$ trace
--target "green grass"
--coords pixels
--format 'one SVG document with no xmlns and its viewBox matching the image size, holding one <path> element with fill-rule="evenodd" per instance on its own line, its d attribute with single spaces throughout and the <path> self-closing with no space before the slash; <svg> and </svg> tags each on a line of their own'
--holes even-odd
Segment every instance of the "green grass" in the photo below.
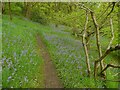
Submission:
<svg viewBox="0 0 120 90">
<path fill-rule="evenodd" d="M 4 15 L 3 14 L 2 33 L 2 62 L 3 64 L 2 77 L 3 75 L 2 80 L 3 80 L 2 83 L 4 88 L 9 87 L 20 88 L 18 87 L 27 88 L 32 88 L 39 87 L 44 88 L 44 76 L 43 71 L 44 63 L 42 58 L 38 52 L 38 48 L 35 36 L 37 31 L 38 30 L 43 27 L 39 25 L 28 20 L 25 20 L 20 17 L 15 17 L 14 16 L 12 21 L 10 21 L 8 16 Z"/>
</svg>

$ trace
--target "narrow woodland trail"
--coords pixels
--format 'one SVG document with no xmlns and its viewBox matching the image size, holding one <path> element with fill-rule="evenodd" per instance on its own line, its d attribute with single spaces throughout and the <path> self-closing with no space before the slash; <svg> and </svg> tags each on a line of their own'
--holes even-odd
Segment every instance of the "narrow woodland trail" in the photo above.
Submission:
<svg viewBox="0 0 120 90">
<path fill-rule="evenodd" d="M 51 59 L 50 56 L 49 52 L 47 50 L 45 45 L 42 41 L 42 39 L 38 33 L 37 35 L 36 39 L 37 37 L 37 42 L 39 46 L 40 50 L 40 54 L 41 54 L 44 60 L 45 66 L 44 64 L 45 68 L 44 66 L 45 80 L 45 88 L 63 88 L 62 84 L 61 84 L 56 72 L 55 67 L 53 64 Z"/>
</svg>

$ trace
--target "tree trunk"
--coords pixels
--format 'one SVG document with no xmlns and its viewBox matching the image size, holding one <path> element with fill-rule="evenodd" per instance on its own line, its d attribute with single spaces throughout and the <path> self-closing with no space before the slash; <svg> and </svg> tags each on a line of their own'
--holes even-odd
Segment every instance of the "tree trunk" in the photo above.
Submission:
<svg viewBox="0 0 120 90">
<path fill-rule="evenodd" d="M 12 20 L 11 8 L 11 5 L 10 0 L 9 0 L 8 5 L 9 3 L 9 12 L 10 20 Z"/>
<path fill-rule="evenodd" d="M 24 2 L 24 14 L 26 18 L 30 18 L 31 16 L 30 17 L 31 14 L 31 10 L 30 12 L 31 8 L 31 3 L 29 2 L 27 2 L 27 0 Z"/>
<path fill-rule="evenodd" d="M 23 11 L 25 18 L 26 16 L 27 6 L 27 2 L 24 1 L 24 11 Z"/>
<path fill-rule="evenodd" d="M 89 57 L 88 50 L 86 41 L 85 37 L 86 39 L 86 32 L 88 21 L 88 14 L 86 10 L 86 21 L 84 29 L 84 33 L 82 39 L 83 46 L 84 48 L 86 58 L 86 62 L 88 75 L 90 78 L 90 74 L 91 70 L 90 68 Z"/>
<path fill-rule="evenodd" d="M 106 51 L 104 55 L 102 55 L 99 59 L 99 61 L 95 61 L 95 65 L 94 70 L 95 68 L 94 72 L 95 77 L 96 76 L 97 70 L 96 71 L 97 65 L 97 63 L 103 61 L 104 57 L 105 57 L 109 54 L 111 49 L 110 49 L 112 42 L 114 38 L 114 34 L 113 27 L 112 18 L 110 18 L 110 24 L 111 28 L 110 26 L 111 30 L 111 33 L 112 37 L 109 43 Z M 100 71 L 102 72 L 104 70 Z M 103 73 L 101 73 L 101 74 L 102 74 Z"/>
<path fill-rule="evenodd" d="M 2 14 L 4 14 L 5 10 L 4 6 L 4 2 L 1 2 L 1 7 L 2 5 L 1 9 L 2 7 Z"/>
<path fill-rule="evenodd" d="M 97 44 L 98 53 L 99 53 L 99 59 L 102 55 L 101 45 L 100 45 L 100 37 L 99 36 L 101 35 L 99 34 L 99 27 L 95 17 L 96 18 L 93 12 L 91 12 L 91 16 L 93 20 L 94 25 L 96 29 L 96 44 Z M 103 64 L 103 61 L 100 61 L 100 68 L 102 72 L 102 69 L 104 68 L 104 64 Z M 96 74 L 94 74 L 96 78 Z M 96 67 L 98 67 L 98 65 Z M 96 69 L 97 69 L 97 68 Z M 97 70 L 96 70 L 97 71 Z M 97 72 L 96 73 L 97 73 Z M 105 73 L 104 73 L 105 74 Z"/>
</svg>

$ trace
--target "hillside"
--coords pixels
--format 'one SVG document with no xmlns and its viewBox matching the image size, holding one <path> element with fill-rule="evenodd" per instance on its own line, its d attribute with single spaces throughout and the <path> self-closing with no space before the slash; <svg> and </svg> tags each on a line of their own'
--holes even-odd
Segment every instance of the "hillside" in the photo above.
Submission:
<svg viewBox="0 0 120 90">
<path fill-rule="evenodd" d="M 14 16 L 12 21 L 10 21 L 8 16 L 7 15 L 3 15 L 3 19 L 2 26 L 3 27 L 2 32 L 2 44 L 3 42 L 2 49 L 3 47 L 2 54 L 2 64 L 3 62 L 2 79 L 3 87 L 6 88 L 6 87 L 15 88 L 21 87 L 24 88 L 44 88 L 45 86 L 45 77 L 46 77 L 44 72 L 45 62 L 46 62 L 44 58 L 43 58 L 40 50 L 42 50 L 38 44 L 36 37 L 38 35 L 42 38 L 42 42 L 44 43 L 48 53 L 50 54 L 50 57 L 52 62 L 55 67 L 57 75 L 60 79 L 60 81 L 63 85 L 64 87 L 69 88 L 89 88 L 87 87 L 94 88 L 99 88 L 103 87 L 103 82 L 99 78 L 96 83 L 94 80 L 94 77 L 89 78 L 87 75 L 84 51 L 81 39 L 77 39 L 73 36 L 72 36 L 70 31 L 68 27 L 62 26 L 54 27 L 51 25 L 42 25 L 38 23 L 34 22 L 22 17 Z M 90 63 L 92 70 L 94 66 L 94 62 L 96 59 L 98 54 L 96 49 L 95 44 L 93 44 L 89 53 L 90 55 Z M 107 79 L 117 79 L 117 77 L 114 77 L 110 75 L 113 74 L 118 71 L 115 69 L 108 69 L 107 72 Z M 116 88 L 118 84 L 117 82 L 106 82 L 106 87 Z M 109 63 L 111 59 L 115 62 L 111 62 L 116 64 L 114 53 L 112 53 L 112 54 L 105 58 L 106 59 L 107 59 L 106 63 Z M 105 41 L 101 43 L 103 43 L 103 44 L 104 49 L 107 45 L 105 42 L 108 40 L 103 37 L 100 38 Z M 93 36 L 92 41 L 95 39 Z"/>
</svg>

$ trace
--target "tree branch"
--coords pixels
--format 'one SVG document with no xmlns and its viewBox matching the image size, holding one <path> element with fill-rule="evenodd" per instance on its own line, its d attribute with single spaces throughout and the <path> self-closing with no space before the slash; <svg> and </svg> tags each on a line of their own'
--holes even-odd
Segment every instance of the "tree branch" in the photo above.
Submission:
<svg viewBox="0 0 120 90">
<path fill-rule="evenodd" d="M 103 60 L 107 55 L 113 51 L 115 51 L 120 50 L 120 44 L 116 45 L 115 47 L 111 47 L 108 49 L 106 51 L 99 59 L 94 62 L 99 62 Z"/>
<path fill-rule="evenodd" d="M 107 68 L 111 67 L 116 68 L 120 68 L 120 66 L 116 66 L 111 64 L 107 64 L 107 66 L 99 73 L 102 74 L 106 69 L 107 71 Z"/>
<path fill-rule="evenodd" d="M 113 27 L 112 18 L 110 18 L 110 20 L 111 32 L 112 37 L 109 44 L 107 48 L 107 51 L 109 49 L 112 43 L 114 38 L 114 34 Z"/>
<path fill-rule="evenodd" d="M 109 4 L 105 11 L 96 19 L 98 20 L 104 15 L 111 5 L 112 4 Z"/>
<path fill-rule="evenodd" d="M 113 4 L 111 11 L 107 14 L 106 18 L 107 17 L 113 12 L 116 2 L 112 2 L 112 6 Z"/>
<path fill-rule="evenodd" d="M 102 21 L 101 24 L 103 25 L 100 25 L 99 30 L 101 30 L 103 28 L 108 16 L 113 12 L 115 6 L 115 2 L 113 2 L 112 5 L 113 5 L 111 10 L 107 15 Z M 98 21 L 100 18 L 101 17 L 103 17 L 101 16 L 106 12 L 111 5 L 111 3 L 104 12 L 103 14 L 100 14 L 102 15 L 97 18 Z M 88 26 L 87 30 L 88 29 L 92 27 L 91 26 L 92 25 Z M 87 10 L 91 11 L 93 10 L 89 9 Z M 87 6 L 83 6 L 85 7 Z M 85 9 L 86 8 L 84 8 L 84 9 Z"/>
<path fill-rule="evenodd" d="M 107 15 L 102 21 L 101 24 L 103 24 L 99 27 L 102 28 L 107 20 L 108 16 L 113 12 L 116 2 L 112 2 L 112 6 L 113 5 L 111 10 Z"/>
<path fill-rule="evenodd" d="M 98 66 L 98 62 L 102 61 L 107 55 L 113 51 L 120 50 L 120 44 L 116 45 L 115 47 L 111 47 L 108 49 L 106 51 L 99 59 L 94 62 L 94 77 L 96 77 L 97 69 L 96 69 Z"/>
</svg>

